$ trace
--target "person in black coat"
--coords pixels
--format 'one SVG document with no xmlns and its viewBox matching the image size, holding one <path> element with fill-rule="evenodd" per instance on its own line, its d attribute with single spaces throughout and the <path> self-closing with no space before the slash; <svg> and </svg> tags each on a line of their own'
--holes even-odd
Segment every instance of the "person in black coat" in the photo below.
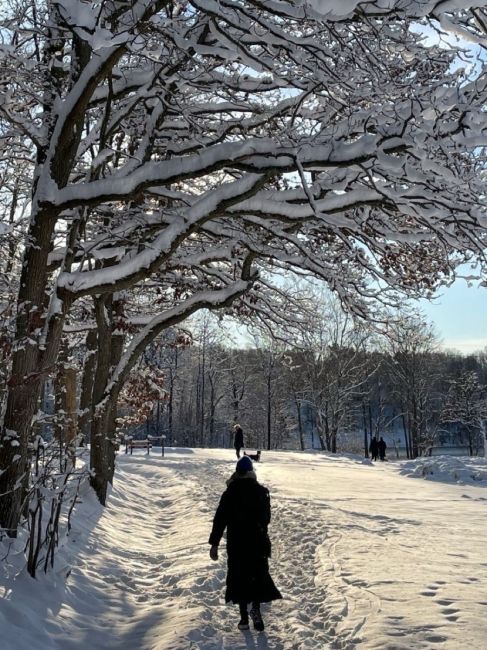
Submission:
<svg viewBox="0 0 487 650">
<path fill-rule="evenodd" d="M 376 461 L 378 456 L 379 448 L 377 439 L 375 437 L 371 439 L 369 450 L 373 461 Z"/>
<path fill-rule="evenodd" d="M 234 424 L 234 447 L 236 451 L 237 458 L 240 458 L 240 452 L 244 445 L 243 435 L 243 431 L 239 424 Z"/>
<path fill-rule="evenodd" d="M 264 627 L 260 610 L 260 603 L 267 602 L 282 598 L 269 573 L 268 559 L 271 554 L 271 545 L 267 530 L 271 515 L 269 491 L 258 482 L 250 459 L 244 455 L 237 463 L 235 473 L 228 482 L 228 487 L 222 495 L 213 522 L 212 530 L 209 538 L 211 559 L 218 560 L 218 547 L 225 530 L 227 530 L 227 569 L 225 601 L 239 604 L 241 619 L 238 625 L 239 629 L 249 629 L 248 603 L 252 603 L 250 614 L 256 630 L 262 631 Z"/>
<path fill-rule="evenodd" d="M 381 461 L 385 461 L 385 455 L 387 447 L 386 443 L 382 437 L 380 437 L 380 439 L 378 443 L 377 442 L 379 456 Z"/>
</svg>

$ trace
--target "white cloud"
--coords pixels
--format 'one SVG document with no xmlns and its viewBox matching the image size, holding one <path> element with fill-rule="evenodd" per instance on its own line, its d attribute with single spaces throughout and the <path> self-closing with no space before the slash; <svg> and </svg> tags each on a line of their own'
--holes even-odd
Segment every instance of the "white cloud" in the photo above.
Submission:
<svg viewBox="0 0 487 650">
<path fill-rule="evenodd" d="M 442 341 L 441 348 L 451 350 L 455 350 L 460 352 L 463 354 L 469 354 L 480 351 L 487 348 L 487 338 L 447 338 Z"/>
</svg>

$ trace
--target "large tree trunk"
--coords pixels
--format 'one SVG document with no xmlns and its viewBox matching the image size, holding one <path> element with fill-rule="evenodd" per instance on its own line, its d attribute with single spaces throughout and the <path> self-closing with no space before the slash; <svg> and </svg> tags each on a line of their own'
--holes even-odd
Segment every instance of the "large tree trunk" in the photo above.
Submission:
<svg viewBox="0 0 487 650">
<path fill-rule="evenodd" d="M 114 321 L 114 316 L 121 316 L 122 301 L 113 301 L 111 296 L 95 298 L 95 310 L 98 333 L 98 346 L 97 363 L 93 388 L 93 399 L 94 409 L 91 428 L 90 465 L 92 471 L 91 484 L 101 504 L 106 505 L 108 484 L 112 483 L 115 469 L 115 459 L 117 447 L 116 430 L 117 404 L 119 391 L 115 391 L 107 396 L 106 391 L 113 367 L 119 363 L 123 350 L 124 336 Z"/>
<path fill-rule="evenodd" d="M 116 452 L 118 448 L 116 429 L 117 407 L 119 390 L 109 399 L 109 408 L 106 433 L 108 449 L 107 453 L 108 463 L 108 480 L 112 484 L 115 468 L 115 464 Z M 110 361 L 111 365 L 110 372 L 118 365 L 122 356 L 124 344 L 124 336 L 122 332 L 115 323 L 115 330 L 111 338 L 111 354 Z M 113 313 L 120 318 L 123 307 L 123 302 L 119 300 L 115 300 L 113 304 Z"/>
<path fill-rule="evenodd" d="M 17 303 L 16 333 L 15 338 L 11 374 L 8 384 L 8 393 L 3 425 L 0 432 L 0 527 L 4 528 L 10 536 L 15 536 L 21 515 L 22 491 L 21 486 L 30 463 L 29 448 L 32 418 L 36 411 L 43 381 L 43 369 L 41 365 L 41 354 L 38 343 L 39 332 L 44 324 L 44 310 L 46 306 L 47 261 L 52 244 L 51 240 L 54 224 L 54 216 L 47 214 L 39 213 L 32 217 L 32 223 L 29 234 L 30 245 L 26 248 L 20 281 Z"/>
<path fill-rule="evenodd" d="M 111 337 L 112 305 L 111 297 L 97 297 L 95 301 L 95 310 L 98 332 L 98 344 L 97 363 L 93 388 L 93 403 L 95 407 L 92 420 L 90 454 L 91 484 L 101 504 L 105 506 L 108 482 L 111 478 L 109 468 L 109 454 L 106 434 L 112 406 L 108 403 L 100 405 L 109 378 L 111 362 Z"/>
<path fill-rule="evenodd" d="M 102 506 L 106 504 L 107 490 L 108 484 L 110 479 L 108 447 L 106 437 L 106 431 L 108 426 L 109 412 L 106 408 L 95 413 L 92 420 L 91 433 L 90 460 L 91 475 L 90 482 Z"/>
</svg>

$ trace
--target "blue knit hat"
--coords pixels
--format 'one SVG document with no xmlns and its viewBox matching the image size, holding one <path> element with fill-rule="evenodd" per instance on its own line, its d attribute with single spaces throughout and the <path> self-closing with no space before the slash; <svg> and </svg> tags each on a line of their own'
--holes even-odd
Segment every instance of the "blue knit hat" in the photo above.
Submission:
<svg viewBox="0 0 487 650">
<path fill-rule="evenodd" d="M 252 462 L 248 456 L 243 456 L 243 457 L 239 459 L 236 465 L 236 470 L 237 472 L 242 474 L 253 470 L 253 466 Z"/>
</svg>

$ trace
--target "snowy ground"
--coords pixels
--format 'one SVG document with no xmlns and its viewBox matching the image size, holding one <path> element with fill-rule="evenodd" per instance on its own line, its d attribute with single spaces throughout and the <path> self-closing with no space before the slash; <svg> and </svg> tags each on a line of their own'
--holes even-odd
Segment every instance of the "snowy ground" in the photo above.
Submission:
<svg viewBox="0 0 487 650">
<path fill-rule="evenodd" d="M 225 552 L 215 564 L 208 557 L 207 538 L 220 493 L 235 464 L 232 450 L 179 450 L 162 458 L 154 453 L 149 458 L 140 451 L 131 456 L 120 455 L 115 484 L 108 508 L 101 512 L 87 491 L 73 534 L 59 560 L 56 574 L 34 581 L 24 574 L 14 576 L 13 555 L 2 562 L 0 576 L 0 647 L 4 650 L 124 650 L 215 650 L 219 649 L 318 650 L 329 648 L 486 650 L 487 646 L 487 499 L 486 460 L 476 461 L 474 469 L 457 476 L 449 470 L 458 460 L 426 459 L 412 463 L 369 464 L 358 459 L 289 452 L 263 453 L 263 462 L 257 466 L 258 478 L 271 489 L 274 514 L 270 532 L 275 547 L 270 570 L 285 599 L 263 608 L 267 629 L 262 633 L 236 631 L 237 607 L 223 605 Z M 416 480 L 399 472 L 438 479 L 443 482 Z M 69 562 L 73 567 L 66 582 Z"/>
</svg>

